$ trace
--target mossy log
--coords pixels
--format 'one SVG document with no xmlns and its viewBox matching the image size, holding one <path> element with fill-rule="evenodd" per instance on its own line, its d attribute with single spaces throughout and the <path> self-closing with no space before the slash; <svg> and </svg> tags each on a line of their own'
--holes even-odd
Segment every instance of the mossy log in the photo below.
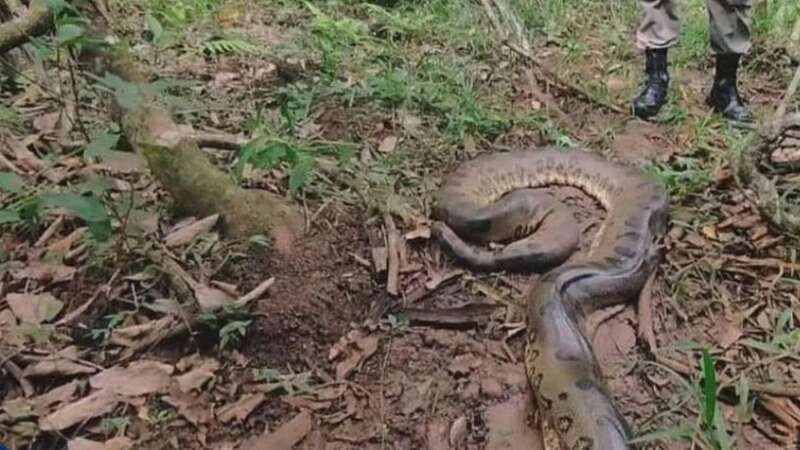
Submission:
<svg viewBox="0 0 800 450">
<path fill-rule="evenodd" d="M 52 30 L 53 26 L 53 16 L 49 9 L 47 0 L 32 0 L 29 5 L 27 13 L 22 16 L 4 23 L 0 24 L 0 56 L 17 47 L 29 42 L 31 37 L 38 37 Z"/>
<path fill-rule="evenodd" d="M 123 45 L 117 45 L 107 55 L 107 65 L 111 72 L 137 87 L 141 96 L 136 107 L 126 111 L 115 102 L 112 108 L 113 117 L 121 124 L 127 143 L 145 160 L 150 171 L 173 199 L 177 212 L 198 216 L 220 214 L 224 231 L 228 236 L 240 238 L 261 234 L 270 235 L 276 250 L 282 253 L 290 252 L 294 241 L 303 233 L 304 225 L 301 213 L 285 199 L 265 191 L 244 189 L 237 184 L 230 175 L 215 166 L 192 138 L 194 133 L 190 126 L 176 124 L 166 110 L 159 105 L 157 97 Z"/>
</svg>

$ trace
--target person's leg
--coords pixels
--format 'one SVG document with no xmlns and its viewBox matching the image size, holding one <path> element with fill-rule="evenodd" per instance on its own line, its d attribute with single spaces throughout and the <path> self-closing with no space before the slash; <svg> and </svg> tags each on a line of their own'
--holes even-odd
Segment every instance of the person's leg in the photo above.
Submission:
<svg viewBox="0 0 800 450">
<path fill-rule="evenodd" d="M 633 101 L 634 114 L 641 118 L 648 118 L 656 115 L 665 102 L 669 80 L 667 64 L 667 49 L 677 43 L 679 32 L 679 22 L 676 12 L 675 0 L 639 0 L 643 10 L 641 21 L 636 34 L 637 47 L 645 52 L 646 63 L 645 67 L 646 79 L 644 89 Z"/>
<path fill-rule="evenodd" d="M 741 56 L 749 52 L 752 44 L 751 39 L 751 16 L 752 0 L 707 0 L 710 26 L 711 46 L 716 59 L 716 66 L 713 86 L 707 101 L 709 105 L 729 119 L 739 121 L 752 121 L 752 114 L 745 105 L 738 91 L 737 82 L 737 74 Z"/>
</svg>

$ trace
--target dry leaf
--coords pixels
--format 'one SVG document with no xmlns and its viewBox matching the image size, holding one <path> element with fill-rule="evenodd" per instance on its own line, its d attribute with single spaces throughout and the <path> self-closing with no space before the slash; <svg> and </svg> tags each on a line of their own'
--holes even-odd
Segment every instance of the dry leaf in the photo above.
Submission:
<svg viewBox="0 0 800 450">
<path fill-rule="evenodd" d="M 32 398 L 31 401 L 38 416 L 43 416 L 49 414 L 54 406 L 73 401 L 79 393 L 81 382 L 74 380 L 49 391 L 37 397 Z"/>
<path fill-rule="evenodd" d="M 304 439 L 306 435 L 310 432 L 313 424 L 310 412 L 303 411 L 272 433 L 266 433 L 261 436 L 245 441 L 240 448 L 240 450 L 291 450 L 298 443 Z"/>
<path fill-rule="evenodd" d="M 399 115 L 400 122 L 402 126 L 407 132 L 411 134 L 415 134 L 418 130 L 422 124 L 422 120 L 418 117 L 414 115 L 403 112 L 400 112 Z"/>
<path fill-rule="evenodd" d="M 185 245 L 191 242 L 195 237 L 208 232 L 217 224 L 219 218 L 219 214 L 215 214 L 197 221 L 191 224 L 174 231 L 164 238 L 165 245 L 168 247 L 175 247 Z"/>
<path fill-rule="evenodd" d="M 24 372 L 25 377 L 60 376 L 68 376 L 80 374 L 92 374 L 99 370 L 90 365 L 81 363 L 76 346 L 70 346 L 27 367 Z"/>
<path fill-rule="evenodd" d="M 201 365 L 186 373 L 175 378 L 181 391 L 188 393 L 193 390 L 198 389 L 209 380 L 214 378 L 215 371 L 218 370 L 220 365 L 218 361 L 211 359 L 206 359 Z"/>
<path fill-rule="evenodd" d="M 105 442 L 92 441 L 85 438 L 79 437 L 68 442 L 68 450 L 126 450 L 132 448 L 134 444 L 133 441 L 125 437 L 117 437 Z"/>
<path fill-rule="evenodd" d="M 34 416 L 35 413 L 33 404 L 30 400 L 23 397 L 17 397 L 2 403 L 2 409 L 13 421 L 17 421 Z"/>
<path fill-rule="evenodd" d="M 347 357 L 337 365 L 336 371 L 337 379 L 342 380 L 346 378 L 351 372 L 371 356 L 377 350 L 378 340 L 377 336 L 364 336 L 359 332 L 355 330 L 343 337 L 332 347 L 328 357 L 333 360 L 342 354 L 346 353 Z"/>
<path fill-rule="evenodd" d="M 738 341 L 740 337 L 742 337 L 743 333 L 742 329 L 736 324 L 726 320 L 717 323 L 711 331 L 710 335 L 718 344 L 721 350 L 727 350 L 732 345 Z"/>
<path fill-rule="evenodd" d="M 171 383 L 171 375 L 174 370 L 171 366 L 154 361 L 140 361 L 132 364 L 127 368 L 113 367 L 97 374 L 90 378 L 90 384 L 93 388 L 111 390 L 120 395 L 128 397 L 132 397 L 159 392 L 166 392 Z"/>
<path fill-rule="evenodd" d="M 59 282 L 68 281 L 72 279 L 77 269 L 61 264 L 54 264 L 42 262 L 30 262 L 21 269 L 12 272 L 12 276 L 18 280 L 30 279 L 38 281 L 51 282 Z"/>
<path fill-rule="evenodd" d="M 466 437 L 468 429 L 468 422 L 466 417 L 462 416 L 455 420 L 451 426 L 449 434 L 449 442 L 451 446 L 456 447 L 460 446 Z"/>
<path fill-rule="evenodd" d="M 8 309 L 0 310 L 0 342 L 12 348 L 21 345 L 18 335 L 13 331 L 17 326 L 15 315 Z"/>
<path fill-rule="evenodd" d="M 448 368 L 448 371 L 455 375 L 467 375 L 474 369 L 481 365 L 481 361 L 472 354 L 463 354 L 455 357 Z"/>
<path fill-rule="evenodd" d="M 33 124 L 35 129 L 36 129 L 44 134 L 49 134 L 53 132 L 59 122 L 60 117 L 60 113 L 58 111 L 37 115 L 34 119 Z"/>
<path fill-rule="evenodd" d="M 448 444 L 447 429 L 447 423 L 441 419 L 432 419 L 432 420 L 428 423 L 426 431 L 426 445 L 428 450 L 451 450 L 451 446 Z"/>
<path fill-rule="evenodd" d="M 383 139 L 379 145 L 378 152 L 385 153 L 390 153 L 395 149 L 399 139 L 395 136 L 391 135 Z"/>
<path fill-rule="evenodd" d="M 66 254 L 81 237 L 85 234 L 88 229 L 87 227 L 82 227 L 75 230 L 65 237 L 57 241 L 50 244 L 47 248 L 49 252 L 57 253 L 62 254 Z"/>
<path fill-rule="evenodd" d="M 146 339 L 147 335 L 153 333 L 157 333 L 167 327 L 174 326 L 176 321 L 173 317 L 167 316 L 157 320 L 153 320 L 140 324 L 117 328 L 112 331 L 110 341 L 117 345 L 128 347 L 132 347 L 137 344 L 136 340 L 141 339 Z"/>
<path fill-rule="evenodd" d="M 195 287 L 194 291 L 196 299 L 200 307 L 203 312 L 211 312 L 221 308 L 229 304 L 233 303 L 234 299 L 231 295 L 220 289 L 212 288 L 199 282 Z"/>
<path fill-rule="evenodd" d="M 116 394 L 110 389 L 101 389 L 75 402 L 68 404 L 47 416 L 39 419 L 39 427 L 44 431 L 60 431 L 98 416 L 109 413 L 113 410 L 120 400 Z"/>
<path fill-rule="evenodd" d="M 164 397 L 165 401 L 178 409 L 179 414 L 186 418 L 190 422 L 196 426 L 200 424 L 209 423 L 213 418 L 213 413 L 211 407 L 204 401 L 200 398 L 196 396 L 182 392 L 175 386 L 173 386 L 169 395 Z"/>
<path fill-rule="evenodd" d="M 135 152 L 128 152 L 113 150 L 108 150 L 103 153 L 99 162 L 88 167 L 89 168 L 98 168 L 102 170 L 117 173 L 136 173 L 142 171 L 144 167 L 143 159 Z"/>
<path fill-rule="evenodd" d="M 218 410 L 216 415 L 219 420 L 224 423 L 230 422 L 231 420 L 236 419 L 240 422 L 244 420 L 259 406 L 263 403 L 265 396 L 263 393 L 257 393 L 255 394 L 245 395 L 237 401 L 223 407 Z"/>
<path fill-rule="evenodd" d="M 39 324 L 50 321 L 56 317 L 63 307 L 63 303 L 57 299 L 50 293 L 38 294 L 40 295 L 10 293 L 5 297 L 8 304 L 18 321 Z"/>
<path fill-rule="evenodd" d="M 714 225 L 706 225 L 702 227 L 702 233 L 709 239 L 713 240 L 717 240 L 718 236 L 716 228 Z"/>
</svg>

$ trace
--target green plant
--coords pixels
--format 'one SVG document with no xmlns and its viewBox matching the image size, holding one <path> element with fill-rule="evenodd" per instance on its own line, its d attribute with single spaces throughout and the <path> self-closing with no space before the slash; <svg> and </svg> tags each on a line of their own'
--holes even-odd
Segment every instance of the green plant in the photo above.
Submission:
<svg viewBox="0 0 800 450">
<path fill-rule="evenodd" d="M 698 158 L 684 157 L 678 157 L 670 164 L 658 162 L 649 164 L 646 168 L 647 174 L 653 178 L 659 183 L 667 187 L 673 196 L 682 197 L 703 190 L 713 182 L 713 175 L 712 168 L 704 161 Z"/>
<path fill-rule="evenodd" d="M 91 338 L 96 341 L 105 341 L 109 339 L 114 329 L 120 326 L 133 312 L 127 311 L 121 311 L 114 314 L 106 315 L 104 318 L 106 323 L 102 327 L 91 329 L 89 334 Z"/>
<path fill-rule="evenodd" d="M 26 184 L 24 180 L 12 172 L 0 172 L 0 192 L 11 193 L 12 201 L 0 210 L 0 227 L 11 228 L 21 226 L 32 236 L 38 234 L 41 210 L 52 209 L 60 209 L 84 221 L 94 236 L 100 240 L 106 240 L 110 237 L 111 229 L 111 222 L 103 202 L 104 190 L 99 185 L 91 189 L 83 189 L 86 185 L 73 187 L 72 191 L 61 192 L 46 190 Z"/>
<path fill-rule="evenodd" d="M 267 368 L 253 369 L 253 375 L 254 381 L 264 381 L 268 386 L 268 390 L 276 390 L 281 389 L 289 395 L 306 394 L 314 392 L 314 386 L 312 383 L 312 373 L 310 372 L 283 374 L 276 370 Z"/>
<path fill-rule="evenodd" d="M 709 439 L 717 450 L 730 450 L 730 439 L 724 417 L 720 413 L 717 400 L 718 390 L 718 386 L 715 367 L 715 361 L 710 354 L 707 349 L 703 349 L 702 358 L 703 386 L 702 391 L 703 415 L 703 429 L 706 433 Z"/>
<path fill-rule="evenodd" d="M 699 407 L 698 418 L 693 422 L 686 423 L 667 429 L 646 433 L 632 440 L 631 444 L 636 444 L 653 441 L 660 441 L 680 439 L 696 440 L 702 443 L 701 448 L 713 448 L 717 450 L 728 450 L 735 448 L 725 420 L 720 410 L 718 398 L 721 387 L 718 382 L 715 365 L 715 360 L 707 348 L 701 348 L 700 373 L 690 382 L 670 369 L 660 367 L 672 375 L 679 383 L 685 398 L 676 402 L 678 407 L 693 399 Z M 740 396 L 740 407 L 746 410 L 749 406 L 749 391 L 744 383 L 743 388 L 737 389 Z M 697 348 L 697 345 L 691 345 L 690 348 Z"/>
<path fill-rule="evenodd" d="M 111 418 L 103 418 L 100 423 L 100 426 L 102 430 L 109 434 L 118 435 L 124 435 L 125 432 L 130 425 L 130 419 L 127 417 L 115 417 Z"/>
<path fill-rule="evenodd" d="M 209 333 L 215 337 L 219 349 L 224 350 L 234 347 L 240 343 L 241 339 L 246 336 L 247 329 L 251 324 L 250 314 L 240 306 L 232 305 L 227 305 L 220 309 L 212 312 L 202 314 L 200 318 L 200 323 Z"/>
<path fill-rule="evenodd" d="M 340 166 L 346 164 L 355 154 L 355 146 L 347 143 L 325 143 L 318 145 L 311 144 L 305 145 L 272 135 L 258 136 L 243 147 L 236 169 L 236 176 L 240 178 L 245 167 L 249 165 L 259 169 L 272 169 L 280 166 L 286 168 L 288 175 L 288 185 L 290 192 L 296 192 L 306 185 L 314 172 L 317 163 L 316 158 L 324 156 L 331 156 L 335 158 Z"/>
<path fill-rule="evenodd" d="M 401 334 L 406 332 L 409 328 L 410 324 L 409 320 L 405 317 L 399 317 L 392 314 L 389 314 L 387 318 L 390 328 L 393 333 L 397 333 Z"/>
<path fill-rule="evenodd" d="M 148 0 L 148 8 L 151 12 L 152 16 L 158 19 L 164 28 L 179 29 L 185 28 L 194 21 L 207 16 L 212 13 L 223 4 L 223 0 Z"/>
<path fill-rule="evenodd" d="M 234 346 L 238 344 L 242 338 L 246 335 L 247 329 L 252 322 L 251 320 L 245 320 L 241 321 L 232 321 L 225 324 L 219 331 L 219 335 L 220 339 L 219 344 L 220 349 L 224 350 L 229 348 L 230 346 Z"/>
<path fill-rule="evenodd" d="M 241 39 L 232 39 L 216 38 L 206 41 L 201 45 L 199 51 L 207 55 L 214 56 L 224 54 L 255 55 L 260 56 L 265 54 L 265 50 L 261 47 Z"/>
</svg>

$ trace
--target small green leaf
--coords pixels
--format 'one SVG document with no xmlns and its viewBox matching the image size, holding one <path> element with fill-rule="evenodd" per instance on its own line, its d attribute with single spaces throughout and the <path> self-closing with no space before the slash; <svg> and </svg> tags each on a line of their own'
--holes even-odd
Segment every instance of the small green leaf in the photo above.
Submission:
<svg viewBox="0 0 800 450">
<path fill-rule="evenodd" d="M 141 94 L 139 88 L 135 84 L 128 82 L 117 76 L 112 74 L 108 74 L 100 80 L 104 84 L 109 87 L 114 91 L 115 98 L 121 107 L 128 111 L 135 110 L 141 102 Z"/>
<path fill-rule="evenodd" d="M 63 302 L 53 297 L 46 300 L 41 303 L 42 312 L 43 321 L 48 322 L 54 319 L 60 313 L 64 306 Z"/>
<path fill-rule="evenodd" d="M 114 181 L 110 177 L 102 176 L 94 176 L 85 182 L 75 186 L 80 194 L 90 193 L 96 197 L 100 197 L 108 191 L 112 189 L 114 185 Z"/>
<path fill-rule="evenodd" d="M 18 212 L 16 211 L 5 209 L 0 209 L 0 225 L 5 224 L 21 222 L 21 218 Z"/>
<path fill-rule="evenodd" d="M 704 398 L 704 419 L 706 424 L 710 427 L 714 425 L 717 406 L 717 398 L 716 394 L 717 388 L 717 384 L 714 360 L 710 355 L 707 349 L 703 350 L 702 360 L 704 384 L 703 388 Z"/>
<path fill-rule="evenodd" d="M 53 14 L 53 15 L 57 16 L 66 9 L 70 9 L 70 5 L 64 0 L 48 0 L 48 7 Z"/>
<path fill-rule="evenodd" d="M 12 172 L 4 172 L 0 172 L 0 191 L 4 191 L 12 193 L 20 193 L 24 187 L 25 183 L 18 175 Z"/>
<path fill-rule="evenodd" d="M 305 184 L 311 173 L 314 165 L 314 160 L 309 157 L 303 157 L 298 159 L 297 163 L 292 168 L 289 175 L 289 187 L 291 191 L 296 191 Z"/>
<path fill-rule="evenodd" d="M 73 24 L 65 24 L 58 27 L 56 39 L 59 44 L 63 46 L 68 45 L 80 39 L 84 34 L 84 30 L 81 26 Z"/>
<path fill-rule="evenodd" d="M 153 41 L 159 42 L 163 34 L 163 27 L 156 17 L 150 14 L 146 14 L 146 22 L 147 28 L 153 35 Z"/>
<path fill-rule="evenodd" d="M 679 426 L 672 428 L 653 432 L 641 435 L 629 441 L 629 444 L 635 444 L 653 441 L 664 441 L 691 438 L 694 433 L 694 429 L 690 426 Z"/>
<path fill-rule="evenodd" d="M 84 159 L 91 159 L 100 157 L 105 153 L 111 150 L 116 146 L 119 139 L 119 134 L 104 132 L 99 132 L 94 135 L 91 142 L 86 147 L 84 151 Z"/>
<path fill-rule="evenodd" d="M 112 231 L 110 222 L 107 220 L 105 221 L 87 222 L 88 229 L 97 241 L 104 242 L 110 238 Z"/>
<path fill-rule="evenodd" d="M 93 197 L 87 197 L 69 193 L 45 193 L 40 196 L 43 207 L 56 207 L 63 208 L 87 222 L 99 222 L 108 220 L 108 215 L 102 203 L 97 199 Z"/>
</svg>

